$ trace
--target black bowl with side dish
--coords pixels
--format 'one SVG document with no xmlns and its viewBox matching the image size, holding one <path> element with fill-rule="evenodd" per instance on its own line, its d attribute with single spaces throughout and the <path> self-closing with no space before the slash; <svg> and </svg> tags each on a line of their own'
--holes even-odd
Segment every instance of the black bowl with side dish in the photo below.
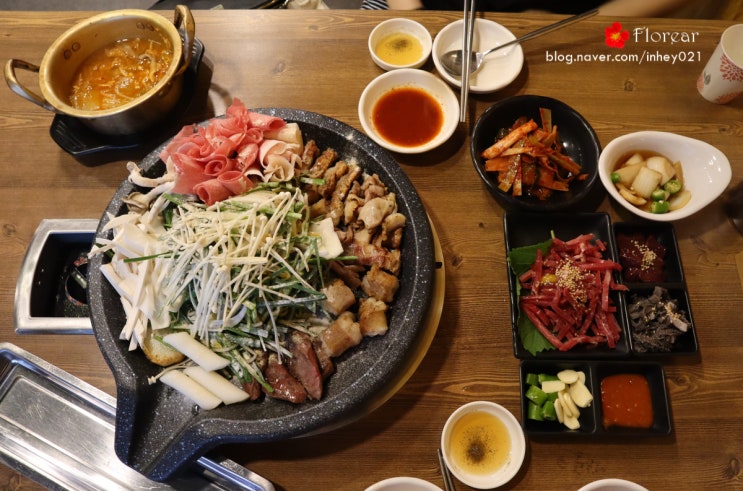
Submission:
<svg viewBox="0 0 743 491">
<path fill-rule="evenodd" d="M 487 109 L 476 122 L 473 131 L 470 146 L 471 157 L 476 171 L 487 188 L 505 209 L 512 210 L 550 212 L 582 209 L 587 212 L 595 209 L 604 195 L 603 189 L 596 185 L 598 178 L 597 166 L 601 149 L 599 139 L 588 121 L 575 110 L 563 102 L 549 97 L 533 95 L 522 95 L 507 98 L 499 101 Z M 540 108 L 545 108 L 551 111 L 552 124 L 556 126 L 562 145 L 562 152 L 581 166 L 581 173 L 588 174 L 585 179 L 571 182 L 568 191 L 555 191 L 545 201 L 531 195 L 514 196 L 511 191 L 505 192 L 500 189 L 496 173 L 484 171 L 482 152 L 498 140 L 498 134 L 502 129 L 511 127 L 518 118 L 525 117 L 533 119 L 539 126 L 541 122 Z"/>
</svg>

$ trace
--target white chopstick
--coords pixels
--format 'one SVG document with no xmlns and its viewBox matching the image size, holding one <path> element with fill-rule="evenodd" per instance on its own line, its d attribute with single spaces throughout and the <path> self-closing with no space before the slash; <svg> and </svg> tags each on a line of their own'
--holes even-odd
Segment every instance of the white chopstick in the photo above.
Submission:
<svg viewBox="0 0 743 491">
<path fill-rule="evenodd" d="M 475 5 L 475 0 L 464 0 L 463 25 L 463 60 L 461 81 L 460 104 L 460 122 L 466 122 L 467 110 L 468 105 L 469 81 L 473 34 L 476 10 Z"/>
</svg>

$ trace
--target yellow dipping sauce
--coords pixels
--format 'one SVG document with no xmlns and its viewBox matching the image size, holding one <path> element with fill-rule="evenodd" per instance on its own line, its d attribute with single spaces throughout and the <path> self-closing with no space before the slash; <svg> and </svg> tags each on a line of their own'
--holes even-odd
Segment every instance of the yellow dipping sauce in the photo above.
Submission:
<svg viewBox="0 0 743 491">
<path fill-rule="evenodd" d="M 410 34 L 401 32 L 386 35 L 375 45 L 375 54 L 383 61 L 389 64 L 400 66 L 412 64 L 421 58 L 423 54 L 423 47 L 421 42 L 414 36 Z"/>
<path fill-rule="evenodd" d="M 476 411 L 464 415 L 457 421 L 452 429 L 450 441 L 450 456 L 453 463 L 466 473 L 478 475 L 490 475 L 505 465 L 509 457 L 511 449 L 511 440 L 507 427 L 495 416 L 485 411 Z"/>
</svg>

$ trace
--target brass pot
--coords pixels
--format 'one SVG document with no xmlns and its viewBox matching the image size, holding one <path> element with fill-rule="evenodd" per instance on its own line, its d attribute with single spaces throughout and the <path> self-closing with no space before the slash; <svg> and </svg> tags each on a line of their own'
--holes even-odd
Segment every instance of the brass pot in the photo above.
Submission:
<svg viewBox="0 0 743 491">
<path fill-rule="evenodd" d="M 108 135 L 126 135 L 140 132 L 163 119 L 179 100 L 182 90 L 182 74 L 189 66 L 193 50 L 195 27 L 191 12 L 185 5 L 177 5 L 172 23 L 159 14 L 145 10 L 131 9 L 117 10 L 99 14 L 77 24 L 57 38 L 47 51 L 39 66 L 17 59 L 8 59 L 4 71 L 7 84 L 15 93 L 47 110 L 76 118 L 94 131 Z M 132 38 L 152 39 L 171 46 L 173 56 L 165 76 L 150 90 L 141 96 L 120 106 L 104 110 L 80 110 L 70 105 L 70 93 L 75 76 L 81 64 L 98 49 L 120 40 Z M 40 96 L 19 83 L 15 73 L 16 68 L 39 73 Z"/>
</svg>

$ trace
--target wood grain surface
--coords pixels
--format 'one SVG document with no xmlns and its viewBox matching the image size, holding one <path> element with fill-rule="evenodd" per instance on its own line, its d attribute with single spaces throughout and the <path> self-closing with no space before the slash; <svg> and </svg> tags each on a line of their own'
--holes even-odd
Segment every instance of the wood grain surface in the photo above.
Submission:
<svg viewBox="0 0 743 491">
<path fill-rule="evenodd" d="M 416 373 L 385 405 L 349 426 L 319 435 L 281 443 L 225 446 L 223 453 L 287 490 L 361 490 L 379 480 L 398 475 L 413 475 L 443 486 L 436 453 L 444 420 L 459 405 L 478 399 L 497 401 L 520 418 L 519 363 L 513 355 L 502 217 L 504 213 L 479 180 L 470 157 L 468 136 L 477 117 L 491 104 L 511 95 L 536 94 L 561 99 L 588 119 L 604 146 L 614 137 L 637 130 L 666 130 L 705 140 L 727 154 L 733 166 L 733 186 L 742 180 L 743 97 L 725 106 L 712 105 L 697 94 L 696 80 L 728 22 L 672 19 L 595 18 L 524 44 L 525 64 L 519 77 L 508 87 L 492 94 L 471 96 L 467 119 L 447 144 L 422 156 L 393 155 L 413 182 L 437 230 L 444 253 L 446 273 L 445 301 L 437 335 Z M 723 213 L 722 199 L 675 225 L 699 340 L 699 355 L 664 362 L 675 430 L 671 438 L 604 442 L 592 439 L 530 440 L 522 471 L 505 489 L 576 489 L 593 480 L 610 477 L 631 479 L 653 490 L 743 489 L 743 337 L 740 332 L 743 298 L 735 257 L 743 248 L 743 239 Z M 364 86 L 381 72 L 368 55 L 367 38 L 374 25 L 396 13 L 335 10 L 313 11 L 258 11 L 194 11 L 198 36 L 206 48 L 200 84 L 181 122 L 199 121 L 222 112 L 234 97 L 253 107 L 292 107 L 321 113 L 360 128 L 356 105 Z M 17 275 L 34 230 L 44 218 L 99 218 L 115 189 L 126 176 L 125 160 L 78 162 L 54 143 L 48 134 L 53 115 L 3 88 L 0 92 L 0 340 L 13 343 L 115 396 L 114 382 L 92 335 L 17 335 L 13 328 L 13 305 Z M 90 12 L 3 12 L 0 16 L 0 53 L 37 64 L 56 37 Z M 677 43 L 631 38 L 622 51 L 605 46 L 604 29 L 616 20 L 631 32 L 696 32 L 694 43 Z M 485 14 L 520 35 L 558 19 L 554 16 Z M 460 13 L 412 12 L 404 14 L 426 25 L 433 36 Z M 550 62 L 549 54 L 644 56 L 645 60 Z M 6 467 L 0 470 L 0 489 L 38 489 L 38 485 Z M 630 218 L 606 197 L 597 209 L 609 212 L 615 221 Z M 648 61 L 647 54 L 670 55 L 684 52 L 687 61 Z M 35 74 L 22 73 L 23 82 L 36 91 Z M 143 148 L 129 156 L 136 160 L 152 149 Z M 435 71 L 431 61 L 423 69 Z"/>
</svg>

